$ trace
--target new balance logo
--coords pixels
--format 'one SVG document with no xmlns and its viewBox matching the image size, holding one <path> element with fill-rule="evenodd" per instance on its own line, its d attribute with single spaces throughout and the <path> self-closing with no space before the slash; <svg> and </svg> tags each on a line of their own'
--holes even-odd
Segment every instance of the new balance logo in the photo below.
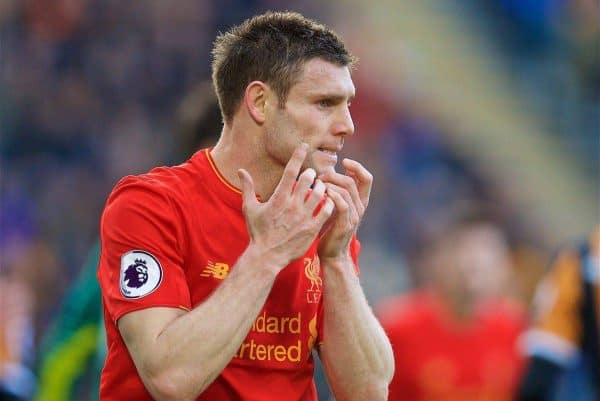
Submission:
<svg viewBox="0 0 600 401">
<path fill-rule="evenodd" d="M 222 280 L 228 275 L 230 268 L 228 264 L 219 262 L 215 263 L 209 260 L 207 266 L 203 270 L 200 275 L 202 277 L 212 277 L 217 279 Z"/>
</svg>

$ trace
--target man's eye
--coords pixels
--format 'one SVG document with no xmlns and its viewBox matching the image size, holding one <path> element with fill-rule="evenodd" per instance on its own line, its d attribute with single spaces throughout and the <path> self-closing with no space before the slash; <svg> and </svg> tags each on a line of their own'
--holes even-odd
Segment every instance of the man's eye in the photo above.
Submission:
<svg viewBox="0 0 600 401">
<path fill-rule="evenodd" d="M 319 102 L 319 106 L 323 108 L 326 108 L 331 106 L 331 101 L 329 100 L 320 100 Z"/>
</svg>

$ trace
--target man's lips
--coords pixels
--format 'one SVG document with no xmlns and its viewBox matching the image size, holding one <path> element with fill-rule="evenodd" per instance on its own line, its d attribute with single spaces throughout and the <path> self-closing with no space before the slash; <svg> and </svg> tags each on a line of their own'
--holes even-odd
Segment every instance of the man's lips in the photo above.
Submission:
<svg viewBox="0 0 600 401">
<path fill-rule="evenodd" d="M 325 148 L 318 148 L 319 151 L 332 156 L 336 156 L 337 158 L 337 152 L 339 152 L 335 149 Z"/>
</svg>

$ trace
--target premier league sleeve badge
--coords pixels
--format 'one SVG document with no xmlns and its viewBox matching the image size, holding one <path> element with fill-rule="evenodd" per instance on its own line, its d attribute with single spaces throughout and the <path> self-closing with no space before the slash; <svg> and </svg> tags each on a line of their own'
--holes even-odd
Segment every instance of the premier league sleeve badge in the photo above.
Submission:
<svg viewBox="0 0 600 401">
<path fill-rule="evenodd" d="M 133 250 L 126 253 L 121 257 L 120 280 L 120 286 L 121 294 L 126 298 L 134 299 L 143 297 L 153 292 L 160 286 L 162 279 L 162 268 L 158 260 L 151 254 L 145 251 L 139 250 Z"/>
</svg>

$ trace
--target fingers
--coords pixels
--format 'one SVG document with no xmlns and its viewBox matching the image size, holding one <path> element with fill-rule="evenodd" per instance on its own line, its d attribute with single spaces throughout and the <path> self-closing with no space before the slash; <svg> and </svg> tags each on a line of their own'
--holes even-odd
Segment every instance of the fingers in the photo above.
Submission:
<svg viewBox="0 0 600 401">
<path fill-rule="evenodd" d="M 248 172 L 243 169 L 239 169 L 237 173 L 241 183 L 242 196 L 243 202 L 243 206 L 245 210 L 253 210 L 259 203 L 256 197 L 256 194 L 254 188 L 254 184 L 252 178 Z"/>
<path fill-rule="evenodd" d="M 360 199 L 365 208 L 368 206 L 373 180 L 373 175 L 363 166 L 358 162 L 347 158 L 342 161 L 342 164 L 346 170 L 346 174 L 355 180 L 357 186 Z"/>
<path fill-rule="evenodd" d="M 295 150 L 292 156 L 285 167 L 283 175 L 274 193 L 274 196 L 278 196 L 281 194 L 291 194 L 295 183 L 305 159 L 308 151 L 308 144 L 302 142 Z"/>
<path fill-rule="evenodd" d="M 326 190 L 326 186 L 321 180 L 317 179 L 314 182 L 314 186 L 308 195 L 306 201 L 306 206 L 310 211 L 314 211 L 319 204 L 324 198 Z"/>
<path fill-rule="evenodd" d="M 329 197 L 325 197 L 323 202 L 324 202 L 318 213 L 316 215 L 314 219 L 315 223 L 317 227 L 322 228 L 326 223 L 333 213 L 335 206 L 334 202 Z"/>
<path fill-rule="evenodd" d="M 343 192 L 347 192 L 349 196 L 349 200 L 354 206 L 360 217 L 362 217 L 364 213 L 366 207 L 363 203 L 358 190 L 356 181 L 352 178 L 348 176 L 337 173 L 333 171 L 331 171 L 322 175 L 322 179 L 325 183 L 332 184 L 337 187 L 346 190 Z"/>
<path fill-rule="evenodd" d="M 307 168 L 299 177 L 294 189 L 294 197 L 297 199 L 298 203 L 303 203 L 308 196 L 311 186 L 313 186 L 316 176 L 316 171 L 311 168 Z"/>
<path fill-rule="evenodd" d="M 328 196 L 333 200 L 335 207 L 336 212 L 342 216 L 346 215 L 348 219 L 354 220 L 358 220 L 358 216 L 356 216 L 356 209 L 354 209 L 353 204 L 354 204 L 351 196 L 348 191 L 342 188 L 328 183 L 326 191 Z"/>
</svg>

